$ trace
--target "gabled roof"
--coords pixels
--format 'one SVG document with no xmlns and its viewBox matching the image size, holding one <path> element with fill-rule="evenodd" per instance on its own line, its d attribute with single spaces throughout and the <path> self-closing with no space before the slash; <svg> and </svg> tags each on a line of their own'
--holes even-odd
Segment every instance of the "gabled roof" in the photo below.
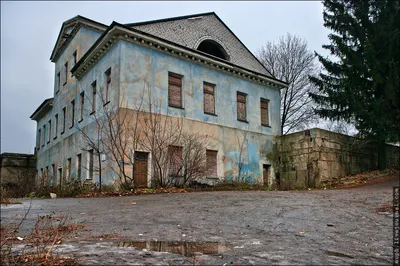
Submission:
<svg viewBox="0 0 400 266">
<path fill-rule="evenodd" d="M 32 120 L 36 120 L 37 121 L 42 117 L 50 110 L 52 109 L 53 103 L 53 98 L 49 98 L 45 100 L 44 100 L 42 104 L 38 107 L 30 117 Z"/>
<path fill-rule="evenodd" d="M 78 15 L 64 22 L 61 27 L 57 40 L 52 52 L 50 59 L 53 62 L 55 62 L 64 49 L 72 39 L 78 31 L 81 26 L 86 26 L 101 32 L 107 28 L 107 25 L 100 23 L 82 16 Z"/>
<path fill-rule="evenodd" d="M 270 77 L 273 77 L 262 64 L 227 26 L 213 11 L 207 13 L 203 13 L 157 20 L 135 23 L 125 24 L 126 26 L 161 38 L 186 47 L 192 49 L 196 50 L 202 41 L 208 39 L 214 40 L 221 45 L 229 55 L 231 63 Z"/>
</svg>

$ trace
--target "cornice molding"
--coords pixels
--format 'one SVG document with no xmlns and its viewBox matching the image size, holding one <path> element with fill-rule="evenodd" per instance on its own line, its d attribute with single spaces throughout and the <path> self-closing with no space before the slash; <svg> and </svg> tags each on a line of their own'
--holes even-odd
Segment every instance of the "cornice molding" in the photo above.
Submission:
<svg viewBox="0 0 400 266">
<path fill-rule="evenodd" d="M 99 32 L 104 32 L 105 30 L 106 29 L 102 29 L 97 26 L 89 24 L 90 23 L 84 23 L 80 21 L 77 21 L 72 31 L 67 38 L 59 48 L 57 49 L 55 54 L 51 61 L 54 62 L 56 62 L 65 50 L 81 27 L 85 27 L 96 31 Z M 61 30 L 63 30 L 68 27 L 67 25 Z"/>
<path fill-rule="evenodd" d="M 102 41 L 94 48 L 83 62 L 79 64 L 78 68 L 74 70 L 72 74 L 79 80 L 87 73 L 98 60 L 102 58 L 109 49 L 119 40 L 123 40 L 156 50 L 165 53 L 169 54 L 182 59 L 204 65 L 208 67 L 252 81 L 263 85 L 267 85 L 273 88 L 278 89 L 286 88 L 288 84 L 251 71 L 233 64 L 219 61 L 216 57 L 211 56 L 200 51 L 192 51 L 188 48 L 178 47 L 177 45 L 171 44 L 154 37 L 116 25 L 104 36 Z"/>
</svg>

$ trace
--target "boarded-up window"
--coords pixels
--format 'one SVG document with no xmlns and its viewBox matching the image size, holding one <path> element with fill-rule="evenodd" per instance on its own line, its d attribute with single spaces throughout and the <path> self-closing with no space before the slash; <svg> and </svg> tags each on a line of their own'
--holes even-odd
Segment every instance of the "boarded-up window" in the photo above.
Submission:
<svg viewBox="0 0 400 266">
<path fill-rule="evenodd" d="M 43 125 L 43 137 L 42 148 L 45 144 L 47 135 L 46 130 L 46 125 Z"/>
<path fill-rule="evenodd" d="M 66 85 L 67 84 L 68 76 L 68 62 L 66 62 L 64 66 L 64 74 L 63 81 L 64 81 L 63 85 Z"/>
<path fill-rule="evenodd" d="M 239 92 L 237 92 L 237 119 L 243 121 L 247 121 L 246 108 L 246 97 L 247 95 L 243 93 Z"/>
<path fill-rule="evenodd" d="M 169 175 L 172 176 L 182 176 L 182 147 L 176 146 L 169 146 L 168 150 L 169 162 Z"/>
<path fill-rule="evenodd" d="M 269 101 L 265 99 L 261 99 L 260 102 L 261 111 L 260 109 L 261 115 L 261 124 L 264 126 L 269 126 L 269 114 L 268 107 Z"/>
<path fill-rule="evenodd" d="M 76 65 L 77 61 L 77 52 L 75 49 L 75 52 L 73 54 L 73 61 L 74 67 Z"/>
<path fill-rule="evenodd" d="M 204 82 L 204 86 L 203 84 L 204 90 L 204 112 L 207 113 L 211 114 L 215 114 L 215 85 Z"/>
<path fill-rule="evenodd" d="M 63 116 L 63 121 L 61 133 L 62 135 L 65 131 L 66 117 L 66 108 L 65 106 L 62 110 Z"/>
<path fill-rule="evenodd" d="M 72 100 L 71 103 L 71 129 L 74 125 L 75 119 L 75 100 Z"/>
<path fill-rule="evenodd" d="M 49 143 L 51 138 L 52 128 L 51 120 L 49 120 L 48 123 L 49 126 L 48 131 L 49 131 L 48 134 L 48 138 L 47 143 Z"/>
<path fill-rule="evenodd" d="M 81 175 L 82 161 L 82 156 L 83 155 L 79 154 L 77 156 L 77 179 L 79 180 L 81 179 Z"/>
<path fill-rule="evenodd" d="M 105 100 L 104 104 L 108 103 L 110 99 L 110 95 L 111 79 L 111 68 L 109 68 L 105 73 L 105 95 L 104 102 Z"/>
<path fill-rule="evenodd" d="M 94 113 L 96 109 L 96 95 L 97 91 L 96 86 L 97 84 L 95 80 L 91 85 L 92 89 L 92 113 Z"/>
<path fill-rule="evenodd" d="M 83 91 L 80 95 L 80 121 L 82 121 L 84 116 L 84 93 Z"/>
<path fill-rule="evenodd" d="M 168 80 L 168 102 L 169 106 L 182 108 L 182 76 L 181 76 L 177 74 L 169 73 Z"/>
<path fill-rule="evenodd" d="M 94 152 L 92 148 L 90 151 L 89 149 L 89 161 L 88 159 L 89 165 L 89 172 L 88 179 L 93 179 L 94 171 Z"/>
<path fill-rule="evenodd" d="M 41 129 L 38 129 L 38 133 L 37 144 L 37 148 L 39 151 L 41 144 Z"/>
<path fill-rule="evenodd" d="M 56 114 L 55 117 L 55 131 L 54 138 L 57 138 L 58 132 L 58 125 L 59 127 L 58 120 L 58 114 Z"/>
<path fill-rule="evenodd" d="M 61 84 L 60 76 L 60 72 L 57 73 L 56 82 L 56 93 L 58 93 L 61 85 L 60 82 Z"/>
<path fill-rule="evenodd" d="M 212 177 L 216 177 L 217 175 L 217 151 L 210 150 L 206 150 L 206 160 L 207 170 L 207 174 Z"/>
</svg>

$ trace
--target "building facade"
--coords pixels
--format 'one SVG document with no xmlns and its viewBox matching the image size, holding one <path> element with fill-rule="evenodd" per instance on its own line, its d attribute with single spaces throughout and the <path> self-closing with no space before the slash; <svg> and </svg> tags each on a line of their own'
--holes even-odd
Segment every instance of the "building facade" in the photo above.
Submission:
<svg viewBox="0 0 400 266">
<path fill-rule="evenodd" d="M 30 117 L 37 122 L 37 169 L 39 178 L 46 177 L 47 181 L 56 183 L 62 180 L 85 180 L 98 183 L 101 172 L 102 183 L 111 184 L 117 181 L 116 172 L 107 167 L 108 157 L 98 151 L 98 159 L 104 162 L 104 168 L 95 170 L 96 150 L 88 146 L 83 135 L 97 139 L 99 125 L 95 122 L 102 109 L 115 110 L 124 109 L 132 118 L 143 103 L 144 95 L 150 95 L 159 108 L 160 115 L 181 119 L 182 132 L 198 132 L 208 135 L 206 152 L 211 168 L 215 168 L 213 179 L 234 178 L 240 172 L 248 181 L 272 184 L 275 178 L 273 166 L 267 155 L 273 150 L 280 132 L 280 92 L 287 84 L 272 77 L 262 65 L 215 13 L 201 14 L 125 25 L 114 22 L 109 26 L 78 16 L 63 23 L 58 39 L 51 56 L 55 66 L 54 97 L 44 101 Z M 151 150 L 136 150 L 133 146 L 131 151 L 146 155 L 137 158 L 145 169 L 144 186 L 152 186 Z M 150 113 L 149 105 L 140 110 Z"/>
</svg>

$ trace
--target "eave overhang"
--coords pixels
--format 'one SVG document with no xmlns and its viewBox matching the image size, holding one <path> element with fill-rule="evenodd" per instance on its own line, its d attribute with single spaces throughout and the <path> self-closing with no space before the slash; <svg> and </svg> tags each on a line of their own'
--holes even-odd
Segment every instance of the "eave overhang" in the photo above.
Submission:
<svg viewBox="0 0 400 266">
<path fill-rule="evenodd" d="M 183 59 L 210 67 L 251 81 L 277 89 L 282 89 L 287 87 L 288 83 L 267 76 L 236 65 L 224 60 L 197 50 L 191 49 L 144 32 L 130 28 L 117 22 L 113 22 L 88 51 L 77 63 L 71 70 L 73 76 L 80 80 L 103 55 L 119 40 L 123 40 L 160 51 Z"/>
<path fill-rule="evenodd" d="M 45 100 L 44 100 L 42 104 L 38 107 L 30 117 L 32 121 L 33 120 L 37 121 L 41 118 L 52 109 L 53 105 L 53 98 L 49 98 Z"/>
<path fill-rule="evenodd" d="M 65 22 L 64 22 L 59 33 L 57 40 L 50 57 L 51 62 L 56 62 L 61 54 L 63 53 L 65 49 L 79 30 L 82 27 L 86 27 L 94 30 L 99 32 L 103 32 L 108 27 L 105 25 L 100 23 L 81 16 L 78 16 Z M 64 32 L 66 28 L 70 28 L 68 27 L 73 27 L 71 33 L 67 34 Z M 62 38 L 66 39 L 62 42 Z"/>
</svg>

